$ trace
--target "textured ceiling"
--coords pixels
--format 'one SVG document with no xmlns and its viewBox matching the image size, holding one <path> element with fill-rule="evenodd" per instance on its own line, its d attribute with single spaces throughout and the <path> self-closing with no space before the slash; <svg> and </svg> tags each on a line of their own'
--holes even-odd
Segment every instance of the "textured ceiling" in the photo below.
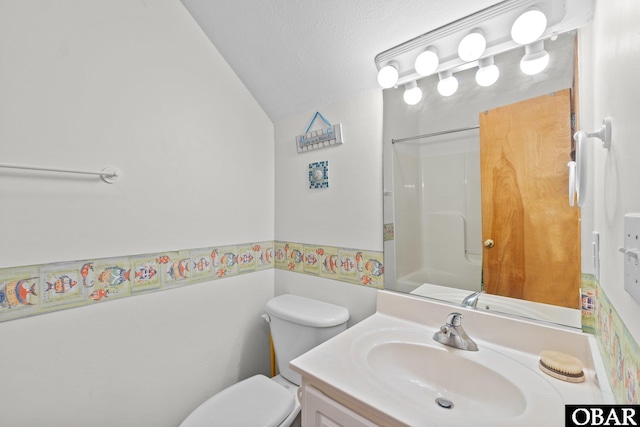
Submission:
<svg viewBox="0 0 640 427">
<path fill-rule="evenodd" d="M 499 2 L 498 0 L 287 0 L 181 0 L 221 54 L 274 122 L 297 114 L 304 113 L 378 87 L 374 59 L 377 54 L 421 34 Z"/>
</svg>

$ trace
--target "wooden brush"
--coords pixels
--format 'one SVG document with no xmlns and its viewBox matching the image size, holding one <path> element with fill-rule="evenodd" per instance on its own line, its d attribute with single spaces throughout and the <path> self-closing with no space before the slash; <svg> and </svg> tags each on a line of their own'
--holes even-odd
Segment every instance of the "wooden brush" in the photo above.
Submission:
<svg viewBox="0 0 640 427">
<path fill-rule="evenodd" d="M 583 363 L 578 359 L 568 354 L 556 351 L 542 351 L 540 355 L 539 367 L 545 373 L 555 378 L 565 381 L 576 383 L 585 381 L 585 376 L 583 370 Z"/>
</svg>

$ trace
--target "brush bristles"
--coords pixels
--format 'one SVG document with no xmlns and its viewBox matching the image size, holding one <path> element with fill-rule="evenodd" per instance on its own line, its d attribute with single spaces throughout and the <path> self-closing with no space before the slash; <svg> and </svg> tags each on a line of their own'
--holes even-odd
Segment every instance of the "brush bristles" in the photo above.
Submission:
<svg viewBox="0 0 640 427">
<path fill-rule="evenodd" d="M 580 360 L 568 354 L 556 351 L 543 351 L 540 355 L 542 362 L 548 367 L 562 373 L 577 375 L 581 373 L 583 369 L 583 365 Z"/>
<path fill-rule="evenodd" d="M 543 371 L 557 378 L 569 381 L 576 382 L 584 380 L 583 365 L 580 360 L 570 355 L 561 352 L 553 351 L 543 351 L 540 355 L 540 366 Z"/>
</svg>

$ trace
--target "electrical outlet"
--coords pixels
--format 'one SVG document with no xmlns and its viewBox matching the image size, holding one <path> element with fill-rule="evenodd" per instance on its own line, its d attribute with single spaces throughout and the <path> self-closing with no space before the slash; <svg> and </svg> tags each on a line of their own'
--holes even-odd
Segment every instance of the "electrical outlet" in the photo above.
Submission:
<svg viewBox="0 0 640 427">
<path fill-rule="evenodd" d="M 624 289 L 640 304 L 640 214 L 626 214 L 624 218 L 624 247 L 619 250 L 624 253 Z"/>
</svg>

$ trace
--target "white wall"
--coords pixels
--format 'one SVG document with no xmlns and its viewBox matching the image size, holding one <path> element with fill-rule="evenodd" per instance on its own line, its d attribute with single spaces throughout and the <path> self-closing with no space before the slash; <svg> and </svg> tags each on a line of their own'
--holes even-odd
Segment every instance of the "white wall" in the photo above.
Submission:
<svg viewBox="0 0 640 427">
<path fill-rule="evenodd" d="M 382 128 L 382 91 L 374 90 L 359 95 L 343 102 L 318 107 L 318 111 L 332 124 L 342 123 L 344 144 L 298 154 L 296 150 L 295 137 L 304 133 L 316 111 L 312 111 L 280 121 L 275 124 L 275 240 L 323 244 L 342 247 L 382 251 L 382 202 L 379 197 L 382 186 L 382 171 L 380 167 L 382 160 L 381 142 Z M 309 189 L 308 174 L 308 165 L 313 162 L 329 160 L 329 189 Z M 326 126 L 318 117 L 311 130 Z"/>
<path fill-rule="evenodd" d="M 605 150 L 597 140 L 592 139 L 593 171 L 592 178 L 593 196 L 586 204 L 594 209 L 594 230 L 600 232 L 601 239 L 600 260 L 601 272 L 600 283 L 636 342 L 640 342 L 640 306 L 624 289 L 623 255 L 618 250 L 623 244 L 623 218 L 625 213 L 640 213 L 640 144 L 637 139 L 640 132 L 640 104 L 640 85 L 637 80 L 640 73 L 640 47 L 637 24 L 640 20 L 640 3 L 628 0 L 597 1 L 595 17 L 592 25 L 582 30 L 581 35 L 592 42 L 582 44 L 580 54 L 580 96 L 581 128 L 590 131 L 599 129 L 603 118 L 611 116 L 613 123 L 613 137 L 611 149 Z M 591 239 L 583 239 L 582 248 L 583 252 L 591 253 Z"/>
<path fill-rule="evenodd" d="M 117 166 L 125 173 L 122 181 L 112 185 L 76 176 L 0 171 L 0 198 L 15 209 L 0 209 L 0 267 L 109 256 L 209 246 L 214 241 L 221 245 L 272 239 L 273 226 L 273 124 L 178 1 L 94 1 L 68 0 L 51 2 L 2 0 L 0 18 L 3 31 L 0 44 L 3 59 L 0 71 L 0 139 L 3 162 L 99 170 L 108 164 Z"/>
<path fill-rule="evenodd" d="M 332 124 L 342 123 L 344 144 L 298 154 L 295 145 L 295 137 L 304 133 L 316 110 L 277 122 L 275 128 L 275 240 L 379 251 L 383 250 L 382 227 L 382 153 L 381 146 L 382 124 L 382 94 L 380 90 L 375 90 L 335 104 L 319 106 L 318 111 Z M 306 275 L 277 270 L 275 274 L 276 294 L 291 292 L 347 306 L 360 320 L 375 311 L 375 289 Z M 329 188 L 309 190 L 308 173 L 308 163 L 329 160 Z M 314 124 L 312 130 L 324 125 L 319 118 Z M 362 298 L 350 298 L 354 293 Z"/>
<path fill-rule="evenodd" d="M 0 94 L 0 147 L 2 162 L 97 170 L 112 164 L 123 170 L 124 178 L 116 184 L 106 184 L 98 179 L 0 169 L 0 267 L 5 267 L 273 240 L 274 180 L 273 124 L 178 1 L 82 0 L 0 0 Z M 259 317 L 268 298 L 273 295 L 273 269 L 169 291 L 134 297 L 0 324 L 1 400 L 4 409 L 0 425 L 174 426 L 209 395 L 242 378 L 269 370 L 267 328 Z"/>
<path fill-rule="evenodd" d="M 188 287 L 116 300 L 103 304 L 62 311 L 0 324 L 0 335 L 4 343 L 0 348 L 2 386 L 0 392 L 3 409 L 0 426 L 176 426 L 197 406 L 222 388 L 256 373 L 269 374 L 269 355 L 268 326 L 259 315 L 263 313 L 264 302 L 273 296 L 273 269 Z"/>
</svg>

